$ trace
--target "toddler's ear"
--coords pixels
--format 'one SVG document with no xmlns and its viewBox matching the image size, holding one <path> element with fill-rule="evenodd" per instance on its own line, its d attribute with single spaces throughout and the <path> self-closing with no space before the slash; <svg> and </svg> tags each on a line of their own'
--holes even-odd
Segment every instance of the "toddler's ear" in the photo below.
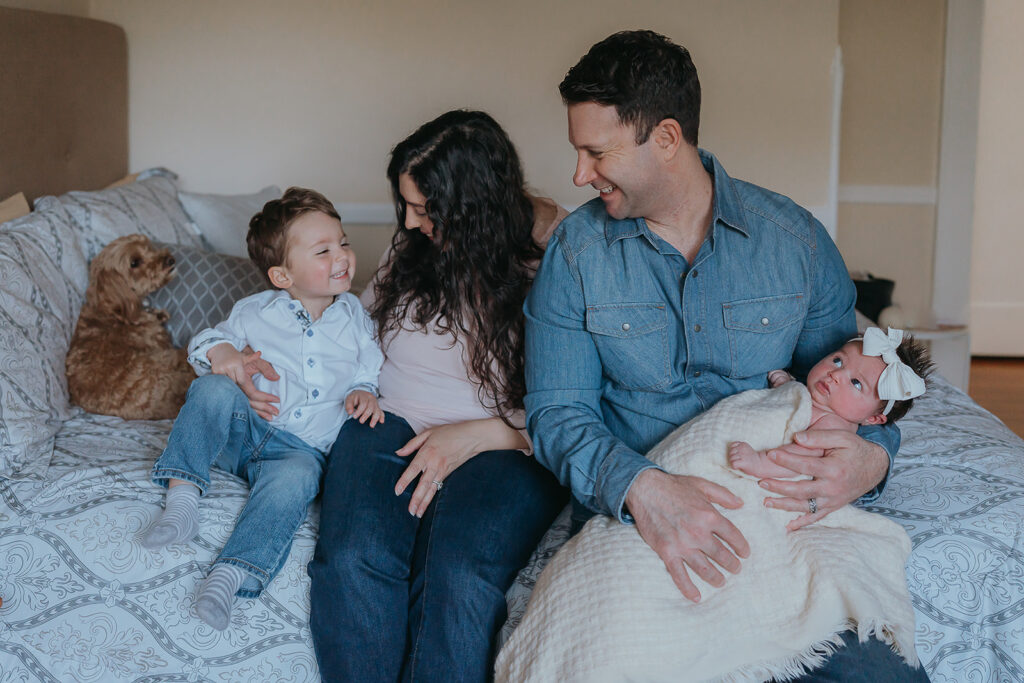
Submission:
<svg viewBox="0 0 1024 683">
<path fill-rule="evenodd" d="M 283 267 L 279 266 L 274 266 L 268 269 L 268 277 L 272 285 L 280 289 L 286 289 L 292 284 L 292 280 Z"/>
<path fill-rule="evenodd" d="M 885 424 L 888 420 L 887 416 L 880 413 L 870 417 L 865 420 L 862 424 L 867 425 L 878 425 Z"/>
</svg>

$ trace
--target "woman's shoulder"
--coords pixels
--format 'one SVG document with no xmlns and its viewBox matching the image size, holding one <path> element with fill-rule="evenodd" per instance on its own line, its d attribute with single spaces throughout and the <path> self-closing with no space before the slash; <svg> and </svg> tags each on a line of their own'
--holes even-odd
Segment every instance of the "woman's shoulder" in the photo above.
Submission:
<svg viewBox="0 0 1024 683">
<path fill-rule="evenodd" d="M 551 236 L 562 220 L 570 214 L 567 210 L 549 198 L 530 195 L 530 199 L 534 210 L 534 218 L 533 237 L 535 242 L 542 248 L 546 246 Z"/>
</svg>

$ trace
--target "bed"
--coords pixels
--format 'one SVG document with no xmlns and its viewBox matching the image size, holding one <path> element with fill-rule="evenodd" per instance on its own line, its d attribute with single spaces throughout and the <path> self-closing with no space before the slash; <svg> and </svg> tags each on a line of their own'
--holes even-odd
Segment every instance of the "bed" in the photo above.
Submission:
<svg viewBox="0 0 1024 683">
<path fill-rule="evenodd" d="M 169 435 L 169 421 L 128 421 L 86 413 L 68 403 L 62 362 L 84 292 L 88 259 L 116 235 L 140 230 L 191 255 L 189 262 L 210 270 L 225 263 L 192 226 L 179 200 L 173 173 L 154 169 L 111 189 L 102 189 L 127 174 L 127 71 L 124 35 L 117 27 L 91 20 L 0 8 L 0 62 L 15 68 L 0 70 L 0 150 L 0 199 L 21 191 L 36 202 L 33 213 L 0 225 L 0 599 L 0 681 L 318 681 L 308 623 L 309 583 L 305 568 L 312 555 L 319 520 L 315 505 L 299 532 L 286 565 L 259 599 L 241 601 L 226 632 L 213 631 L 192 610 L 196 587 L 225 540 L 249 490 L 231 474 L 215 473 L 214 492 L 202 501 L 200 534 L 186 546 L 156 554 L 142 549 L 137 538 L 161 509 L 163 492 L 149 482 L 149 471 Z M 870 509 L 904 524 L 915 546 L 906 571 L 917 617 L 916 648 L 933 681 L 1024 681 L 1024 442 L 960 391 L 940 379 L 902 423 L 904 442 L 885 494 Z M 536 576 L 568 535 L 568 518 L 560 517 L 508 593 L 510 617 L 503 637 L 520 621 Z M 31 59 L 43 45 L 61 46 L 50 60 Z"/>
</svg>

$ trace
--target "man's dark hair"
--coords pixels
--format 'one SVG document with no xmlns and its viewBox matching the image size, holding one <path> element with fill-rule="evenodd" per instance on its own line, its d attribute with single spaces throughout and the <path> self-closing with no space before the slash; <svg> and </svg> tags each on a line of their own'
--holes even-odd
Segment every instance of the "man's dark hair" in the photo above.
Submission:
<svg viewBox="0 0 1024 683">
<path fill-rule="evenodd" d="M 655 126 L 662 120 L 670 118 L 679 122 L 685 140 L 692 145 L 697 146 L 700 111 L 700 86 L 697 73 L 688 51 L 662 35 L 648 30 L 618 32 L 596 44 L 568 72 L 558 88 L 565 104 L 592 102 L 615 107 L 620 122 L 634 126 L 637 145 L 645 143 Z"/>
<path fill-rule="evenodd" d="M 309 212 L 320 212 L 340 221 L 340 217 L 332 203 L 319 192 L 307 188 L 290 187 L 280 199 L 271 200 L 264 205 L 261 211 L 254 215 L 250 221 L 247 237 L 247 246 L 250 257 L 267 279 L 267 272 L 271 267 L 283 265 L 285 260 L 287 231 L 290 225 L 299 217 Z"/>
</svg>

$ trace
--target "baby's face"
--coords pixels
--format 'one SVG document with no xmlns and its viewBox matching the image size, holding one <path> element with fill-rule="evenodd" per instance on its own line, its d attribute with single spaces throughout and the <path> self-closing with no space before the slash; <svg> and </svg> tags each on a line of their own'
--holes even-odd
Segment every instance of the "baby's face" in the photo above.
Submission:
<svg viewBox="0 0 1024 683">
<path fill-rule="evenodd" d="M 885 417 L 880 414 L 883 407 L 878 396 L 877 387 L 879 378 L 886 366 L 881 357 L 863 356 L 861 342 L 849 342 L 836 352 L 830 354 L 814 366 L 808 374 L 807 386 L 815 405 L 853 423 L 862 424 L 877 424 L 885 422 Z"/>
</svg>

